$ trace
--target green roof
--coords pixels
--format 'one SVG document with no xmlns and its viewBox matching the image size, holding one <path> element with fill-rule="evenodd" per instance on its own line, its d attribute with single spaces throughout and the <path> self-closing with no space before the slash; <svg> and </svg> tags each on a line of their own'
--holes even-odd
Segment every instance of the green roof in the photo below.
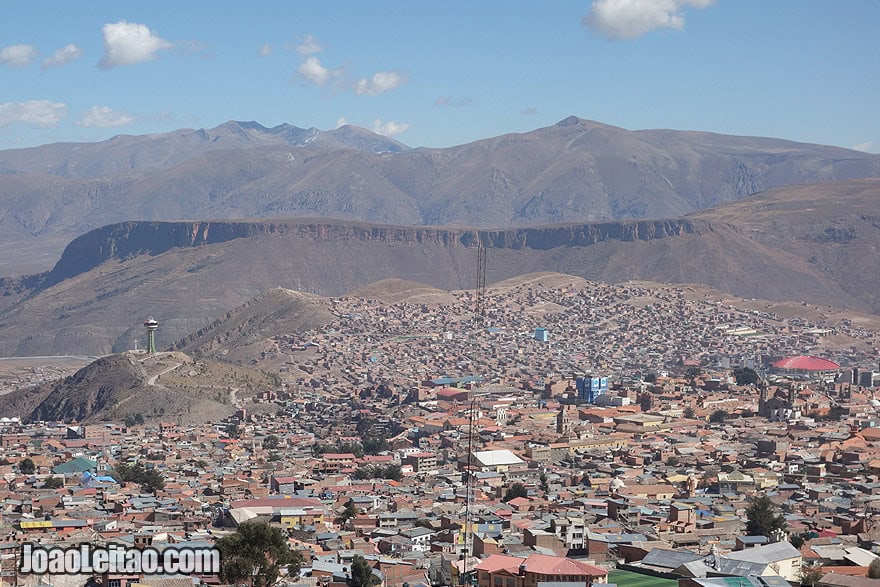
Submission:
<svg viewBox="0 0 880 587">
<path fill-rule="evenodd" d="M 86 471 L 92 470 L 97 466 L 97 462 L 83 457 L 79 457 L 55 467 L 51 470 L 55 474 L 67 474 L 82 473 Z"/>
<path fill-rule="evenodd" d="M 610 571 L 608 577 L 608 583 L 616 584 L 620 587 L 678 587 L 678 580 L 666 579 L 644 574 L 617 569 Z"/>
</svg>

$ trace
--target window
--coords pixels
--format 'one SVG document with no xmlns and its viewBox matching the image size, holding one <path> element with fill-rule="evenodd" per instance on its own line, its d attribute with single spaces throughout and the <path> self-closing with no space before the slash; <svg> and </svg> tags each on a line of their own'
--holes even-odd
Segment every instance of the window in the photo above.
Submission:
<svg viewBox="0 0 880 587">
<path fill-rule="evenodd" d="M 109 579 L 107 583 L 107 587 L 122 587 L 121 584 L 121 580 L 119 579 Z"/>
<path fill-rule="evenodd" d="M 493 582 L 495 587 L 502 587 L 502 578 L 498 576 L 494 577 L 494 582 Z"/>
</svg>

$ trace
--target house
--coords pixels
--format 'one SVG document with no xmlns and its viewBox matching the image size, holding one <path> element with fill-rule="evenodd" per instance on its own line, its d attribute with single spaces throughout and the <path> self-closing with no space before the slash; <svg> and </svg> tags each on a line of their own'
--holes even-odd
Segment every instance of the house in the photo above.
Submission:
<svg viewBox="0 0 880 587">
<path fill-rule="evenodd" d="M 594 583 L 603 583 L 607 581 L 607 571 L 599 567 L 564 557 L 552 556 L 534 553 L 525 558 L 502 555 L 491 555 L 476 566 L 475 570 L 479 587 L 536 587 L 539 582 L 553 581 L 557 582 L 576 583 L 585 587 Z"/>
<path fill-rule="evenodd" d="M 802 556 L 800 551 L 786 541 L 774 543 L 745 549 L 740 551 L 736 551 L 717 557 L 716 568 L 719 572 L 737 576 L 762 575 L 777 575 L 789 581 L 799 581 L 801 572 Z"/>
</svg>

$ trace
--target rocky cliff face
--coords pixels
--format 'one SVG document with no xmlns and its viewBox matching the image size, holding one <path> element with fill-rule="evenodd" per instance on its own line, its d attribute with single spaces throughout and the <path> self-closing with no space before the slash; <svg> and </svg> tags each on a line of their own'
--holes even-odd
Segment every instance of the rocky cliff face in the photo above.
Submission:
<svg viewBox="0 0 880 587">
<path fill-rule="evenodd" d="M 504 227 L 678 217 L 780 186 L 880 176 L 880 156 L 851 150 L 779 140 L 663 130 L 631 131 L 573 117 L 551 127 L 496 137 L 444 149 L 410 149 L 361 129 L 345 128 L 327 133 L 284 126 L 268 129 L 256 124 L 231 123 L 214 129 L 138 137 L 124 137 L 93 144 L 51 145 L 35 149 L 0 151 L 0 247 L 16 250 L 16 254 L 0 256 L 0 275 L 25 275 L 47 270 L 70 240 L 100 226 L 135 219 L 154 221 L 308 218 L 332 218 L 389 225 Z"/>
<path fill-rule="evenodd" d="M 387 278 L 403 279 L 443 289 L 470 289 L 476 286 L 476 251 L 478 239 L 488 247 L 488 283 L 528 273 L 551 271 L 607 282 L 638 280 L 703 284 L 746 298 L 805 301 L 880 312 L 876 273 L 876 251 L 880 246 L 880 180 L 860 180 L 779 190 L 683 218 L 668 220 L 607 222 L 504 229 L 405 227 L 319 219 L 240 222 L 128 222 L 99 228 L 73 241 L 52 271 L 20 282 L 0 283 L 6 295 L 0 298 L 0 355 L 101 354 L 131 348 L 133 339 L 143 336 L 142 321 L 151 315 L 160 320 L 159 343 L 163 348 L 207 326 L 230 310 L 275 287 L 333 297 Z M 304 320 L 299 303 L 290 306 L 291 321 Z"/>
<path fill-rule="evenodd" d="M 280 235 L 314 241 L 356 241 L 388 245 L 428 245 L 446 247 L 474 247 L 480 239 L 487 248 L 545 250 L 563 246 L 581 247 L 607 241 L 648 241 L 691 234 L 712 229 L 708 222 L 683 219 L 578 224 L 497 230 L 383 226 L 330 220 L 305 220 L 246 222 L 124 222 L 99 228 L 77 238 L 66 247 L 59 261 L 51 271 L 31 278 L 28 284 L 37 289 L 43 289 L 90 270 L 109 260 L 124 260 L 141 255 L 158 255 L 175 248 L 190 248 L 222 243 L 238 239 Z"/>
</svg>

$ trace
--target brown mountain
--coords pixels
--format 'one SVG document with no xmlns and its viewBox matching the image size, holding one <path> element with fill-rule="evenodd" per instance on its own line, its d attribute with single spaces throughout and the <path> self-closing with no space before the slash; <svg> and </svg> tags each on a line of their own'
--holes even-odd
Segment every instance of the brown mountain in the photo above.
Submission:
<svg viewBox="0 0 880 587">
<path fill-rule="evenodd" d="M 165 419 L 189 423 L 197 423 L 219 420 L 233 413 L 238 405 L 259 391 L 275 388 L 276 381 L 259 371 L 204 359 L 193 359 L 181 352 L 166 352 L 150 355 L 127 352 L 103 357 L 82 368 L 73 375 L 55 383 L 35 387 L 0 396 L 0 413 L 17 415 L 24 420 L 54 420 L 88 422 L 107 420 L 119 421 L 138 414 L 147 419 Z"/>
<path fill-rule="evenodd" d="M 211 324 L 217 317 L 274 287 L 335 296 L 386 278 L 406 279 L 444 289 L 471 289 L 476 284 L 476 243 L 479 238 L 488 248 L 488 281 L 492 282 L 530 272 L 555 271 L 601 281 L 641 280 L 705 284 L 743 297 L 776 300 L 803 300 L 880 313 L 875 261 L 880 244 L 880 180 L 855 180 L 775 190 L 679 219 L 575 224 L 495 230 L 386 226 L 330 220 L 299 220 L 247 222 L 129 222 L 105 227 L 73 240 L 51 272 L 23 280 L 3 282 L 6 295 L 0 299 L 0 355 L 99 354 L 129 348 L 134 337 L 142 336 L 142 320 L 151 314 L 160 321 L 159 342 L 163 348 Z"/>
<path fill-rule="evenodd" d="M 0 276 L 47 270 L 70 238 L 106 224 L 134 219 L 170 221 L 192 219 L 327 217 L 398 225 L 517 226 L 679 216 L 780 186 L 880 176 L 880 156 L 845 149 L 772 139 L 665 130 L 632 131 L 571 117 L 553 126 L 521 134 L 511 134 L 444 149 L 413 148 L 351 126 L 326 132 L 283 125 L 269 129 L 254 123 L 231 122 L 209 130 L 184 130 L 158 135 L 116 138 L 93 144 L 57 144 L 31 149 L 0 151 L 0 246 L 17 254 L 0 256 Z"/>
</svg>

